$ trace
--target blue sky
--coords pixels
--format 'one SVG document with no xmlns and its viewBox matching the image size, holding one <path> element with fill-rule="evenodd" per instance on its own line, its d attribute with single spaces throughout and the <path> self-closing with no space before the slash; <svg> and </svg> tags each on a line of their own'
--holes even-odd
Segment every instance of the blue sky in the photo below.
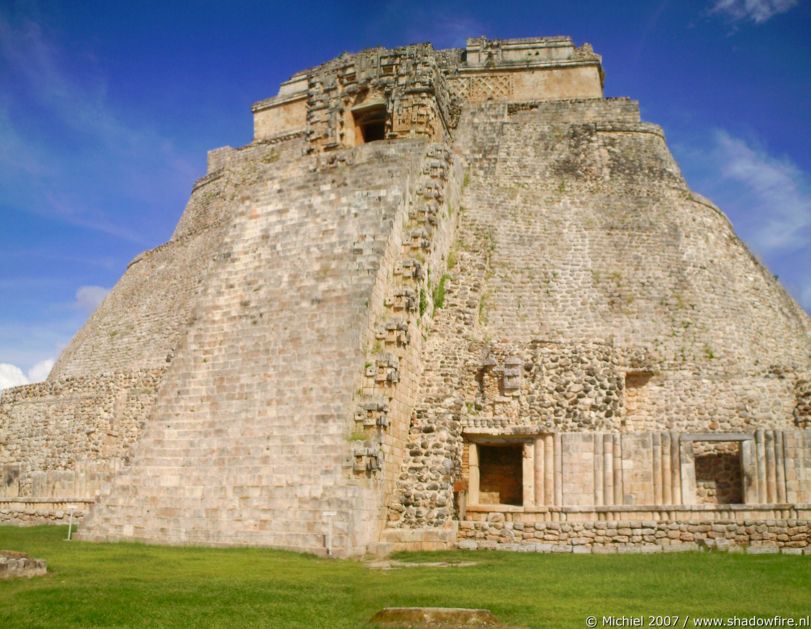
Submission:
<svg viewBox="0 0 811 629">
<path fill-rule="evenodd" d="M 405 2 L 165 2 L 65 2 L 0 0 L 0 388 L 44 378 L 53 360 L 138 253 L 168 240 L 196 179 L 204 174 L 206 150 L 224 145 L 240 146 L 251 141 L 250 103 L 275 94 L 279 83 L 297 71 L 323 62 L 345 51 L 429 41 L 437 47 L 462 47 L 467 36 L 500 38 L 566 34 L 603 55 L 607 96 L 628 96 L 640 100 L 643 118 L 661 125 L 691 187 L 715 201 L 732 219 L 735 229 L 804 307 L 811 312 L 811 6 L 804 0 L 678 0 L 655 2 Z"/>
</svg>

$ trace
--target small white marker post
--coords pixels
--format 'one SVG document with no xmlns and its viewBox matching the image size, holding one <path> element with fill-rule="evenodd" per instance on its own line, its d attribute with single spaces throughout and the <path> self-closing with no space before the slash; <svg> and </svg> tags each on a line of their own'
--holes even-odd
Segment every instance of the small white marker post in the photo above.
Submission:
<svg viewBox="0 0 811 629">
<path fill-rule="evenodd" d="M 328 527 L 327 532 L 327 556 L 332 557 L 332 518 L 337 515 L 337 512 L 332 511 L 328 511 L 323 513 L 323 517 L 327 518 Z"/>
<path fill-rule="evenodd" d="M 68 535 L 66 541 L 71 541 L 72 529 L 74 510 L 74 508 L 71 508 L 69 512 L 69 526 Z"/>
</svg>

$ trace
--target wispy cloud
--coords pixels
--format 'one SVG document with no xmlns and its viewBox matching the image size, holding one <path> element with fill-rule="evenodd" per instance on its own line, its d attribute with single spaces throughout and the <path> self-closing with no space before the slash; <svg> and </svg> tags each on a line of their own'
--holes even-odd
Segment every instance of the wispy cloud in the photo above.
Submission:
<svg viewBox="0 0 811 629">
<path fill-rule="evenodd" d="M 98 286 L 87 285 L 79 287 L 76 292 L 76 306 L 82 310 L 89 314 L 95 311 L 102 302 L 111 289 Z"/>
<path fill-rule="evenodd" d="M 145 246 L 151 243 L 135 230 L 113 220 L 102 212 L 96 210 L 84 203 L 67 198 L 69 193 L 44 192 L 44 197 L 48 202 L 46 208 L 36 207 L 31 208 L 32 213 L 60 219 L 64 223 L 77 227 L 83 228 L 117 238 L 121 240 Z"/>
<path fill-rule="evenodd" d="M 43 360 L 58 356 L 84 321 L 87 315 L 74 307 L 74 312 L 64 311 L 52 317 L 33 321 L 0 321 L 0 363 L 7 363 L 19 366 L 23 370 L 32 368 Z"/>
<path fill-rule="evenodd" d="M 47 170 L 41 160 L 37 159 L 31 150 L 30 146 L 17 130 L 11 120 L 8 110 L 8 104 L 0 101 L 0 169 L 9 170 L 29 176 L 40 176 L 47 174 Z M 0 16 L 0 37 L 3 37 L 2 26 L 2 16 Z"/>
<path fill-rule="evenodd" d="M 717 0 L 712 8 L 712 12 L 724 14 L 736 21 L 752 21 L 758 24 L 765 22 L 774 16 L 788 11 L 798 4 L 798 0 Z"/>
<path fill-rule="evenodd" d="M 437 48 L 454 47 L 465 47 L 467 38 L 485 35 L 485 29 L 481 22 L 471 16 L 460 14 L 451 14 L 435 9 L 420 26 L 413 25 L 406 32 L 407 39 L 414 42 L 429 41 Z"/>
<path fill-rule="evenodd" d="M 811 186 L 805 174 L 789 159 L 772 157 L 766 151 L 724 131 L 716 131 L 714 135 L 714 152 L 721 175 L 746 189 L 751 195 L 754 229 L 749 237 L 755 248 L 765 253 L 769 253 L 794 250 L 808 245 L 811 240 Z"/>
<path fill-rule="evenodd" d="M 124 205 L 139 205 L 141 224 L 146 213 L 165 214 L 166 203 L 178 203 L 196 174 L 191 161 L 177 152 L 172 141 L 150 128 L 127 119 L 109 100 L 105 77 L 98 67 L 86 60 L 77 71 L 74 56 L 65 50 L 34 21 L 24 18 L 14 21 L 0 13 L 0 187 L 7 191 L 3 200 L 6 205 L 33 215 L 48 217 L 70 225 L 141 245 L 154 244 L 154 238 L 127 225 L 135 214 L 124 212 Z"/>
<path fill-rule="evenodd" d="M 145 139 L 152 143 L 155 139 L 147 130 L 135 128 L 123 122 L 109 107 L 105 80 L 100 73 L 90 71 L 90 77 L 80 80 L 65 69 L 65 53 L 45 36 L 40 25 L 27 19 L 16 27 L 0 15 L 0 55 L 11 70 L 28 85 L 28 93 L 64 125 L 79 133 L 89 135 L 100 141 L 109 148 L 125 151 L 143 145 Z M 152 146 L 157 150 L 161 146 Z"/>
<path fill-rule="evenodd" d="M 801 305 L 811 312 L 811 249 L 811 176 L 788 157 L 777 155 L 757 139 L 739 137 L 723 129 L 694 135 L 689 144 L 676 143 L 673 148 L 692 187 L 715 202 L 729 217 L 739 235 L 779 279 Z"/>
<path fill-rule="evenodd" d="M 398 43 L 403 44 L 430 42 L 436 48 L 464 47 L 467 38 L 488 34 L 485 24 L 480 21 L 464 10 L 447 7 L 437 4 L 422 5 L 404 0 L 392 0 L 384 5 L 375 19 L 371 20 L 366 28 L 368 35 L 376 37 L 383 32 L 395 37 Z"/>
<path fill-rule="evenodd" d="M 14 264 L 23 265 L 34 260 L 38 261 L 49 260 L 56 264 L 74 264 L 106 270 L 112 270 L 116 268 L 116 259 L 111 255 L 92 255 L 92 251 L 87 255 L 81 250 L 70 252 L 57 251 L 46 246 L 30 247 L 22 245 L 15 248 L 8 248 L 3 250 L 3 258 L 7 261 L 17 260 Z M 20 276 L 16 276 L 14 280 L 20 282 L 28 280 Z M 0 286 L 3 286 L 3 279 L 0 279 Z M 43 281 L 49 278 L 38 278 Z"/>
</svg>

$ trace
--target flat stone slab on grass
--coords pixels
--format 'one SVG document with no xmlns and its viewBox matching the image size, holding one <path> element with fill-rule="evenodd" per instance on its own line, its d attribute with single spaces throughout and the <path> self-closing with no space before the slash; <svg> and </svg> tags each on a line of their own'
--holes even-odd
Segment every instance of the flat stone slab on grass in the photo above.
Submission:
<svg viewBox="0 0 811 629">
<path fill-rule="evenodd" d="M 0 579 L 4 579 L 39 576 L 46 574 L 47 570 L 47 565 L 45 560 L 39 559 L 33 559 L 24 553 L 6 550 L 0 550 Z"/>
<path fill-rule="evenodd" d="M 373 569 L 386 570 L 391 570 L 401 568 L 441 568 L 450 567 L 455 568 L 476 566 L 478 562 L 465 561 L 463 562 L 446 562 L 442 561 L 434 562 L 407 562 L 395 560 L 379 560 L 375 561 L 367 562 L 366 566 Z"/>
<path fill-rule="evenodd" d="M 432 607 L 393 607 L 380 610 L 370 621 L 373 626 L 386 627 L 437 628 L 446 628 L 503 627 L 489 610 L 483 609 L 450 608 Z"/>
</svg>

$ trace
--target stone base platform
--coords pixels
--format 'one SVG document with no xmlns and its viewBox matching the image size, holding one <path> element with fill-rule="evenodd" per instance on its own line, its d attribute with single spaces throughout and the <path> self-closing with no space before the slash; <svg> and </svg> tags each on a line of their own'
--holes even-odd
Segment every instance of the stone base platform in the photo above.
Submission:
<svg viewBox="0 0 811 629">
<path fill-rule="evenodd" d="M 401 627 L 428 628 L 432 627 L 450 629 L 461 627 L 502 627 L 490 610 L 482 609 L 420 607 L 397 607 L 395 608 L 386 608 L 374 615 L 370 622 L 375 626 L 384 627 Z"/>
<path fill-rule="evenodd" d="M 40 576 L 47 573 L 47 565 L 44 559 L 33 559 L 23 553 L 12 551 L 0 550 L 0 579 Z"/>
<path fill-rule="evenodd" d="M 458 529 L 458 525 L 454 522 L 451 527 L 440 529 L 436 528 L 402 529 L 389 528 L 384 530 L 381 535 L 380 541 L 375 547 L 370 549 L 372 554 L 382 556 L 395 552 L 406 551 L 436 551 L 453 549 L 456 545 Z"/>
<path fill-rule="evenodd" d="M 756 553 L 770 552 L 811 555 L 811 519 L 749 519 L 720 521 L 707 518 L 684 521 L 650 520 L 624 520 L 557 522 L 538 521 L 531 523 L 508 521 L 503 513 L 493 512 L 486 519 L 460 522 L 458 547 L 462 549 L 493 549 L 526 552 L 622 553 L 644 553 L 716 550 Z"/>
<path fill-rule="evenodd" d="M 0 524 L 7 524 L 29 526 L 46 524 L 67 525 L 70 520 L 71 511 L 73 511 L 73 523 L 75 524 L 81 521 L 87 514 L 95 501 L 87 499 L 65 498 L 1 498 L 0 503 Z"/>
</svg>

